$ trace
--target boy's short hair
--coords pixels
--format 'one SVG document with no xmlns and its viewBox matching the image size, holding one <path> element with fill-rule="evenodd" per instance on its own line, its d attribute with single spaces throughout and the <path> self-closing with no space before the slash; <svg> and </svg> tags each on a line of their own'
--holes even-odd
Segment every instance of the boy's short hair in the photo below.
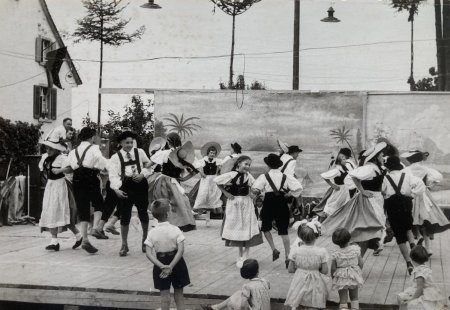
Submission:
<svg viewBox="0 0 450 310">
<path fill-rule="evenodd" d="M 158 221 L 167 219 L 167 214 L 170 208 L 170 201 L 167 199 L 156 199 L 151 205 L 151 210 L 152 214 Z"/>
<path fill-rule="evenodd" d="M 309 243 L 310 243 L 317 239 L 317 237 L 313 229 L 304 224 L 300 226 L 299 227 L 297 233 L 301 240 L 308 244 Z"/>
<path fill-rule="evenodd" d="M 351 238 L 351 236 L 348 230 L 344 228 L 339 228 L 333 233 L 332 238 L 332 242 L 337 245 L 341 248 L 345 247 L 349 242 Z"/>
<path fill-rule="evenodd" d="M 253 259 L 246 259 L 243 263 L 243 265 L 241 269 L 240 270 L 241 277 L 245 279 L 252 279 L 256 277 L 258 275 L 259 271 L 259 265 L 257 260 Z"/>
<path fill-rule="evenodd" d="M 428 261 L 429 257 L 429 255 L 427 251 L 422 245 L 418 244 L 419 245 L 414 246 L 410 253 L 410 258 L 414 261 L 420 264 L 422 264 Z"/>
</svg>

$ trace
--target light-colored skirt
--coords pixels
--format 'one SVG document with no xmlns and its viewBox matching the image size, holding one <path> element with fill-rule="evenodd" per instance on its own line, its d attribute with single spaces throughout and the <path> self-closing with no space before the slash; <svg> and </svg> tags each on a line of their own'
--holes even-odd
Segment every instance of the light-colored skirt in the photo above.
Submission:
<svg viewBox="0 0 450 310">
<path fill-rule="evenodd" d="M 67 225 L 71 224 L 70 218 L 69 195 L 65 178 L 62 178 L 57 180 L 48 180 L 45 188 L 42 207 L 42 211 L 39 224 L 41 228 L 41 232 L 50 229 L 57 228 L 59 232 L 65 231 Z"/>
<path fill-rule="evenodd" d="M 248 196 L 237 196 L 232 200 L 228 199 L 226 205 L 224 223 L 222 233 L 222 238 L 232 242 L 227 242 L 226 245 L 231 246 L 255 246 L 262 243 L 262 236 L 259 227 L 252 198 Z"/>
<path fill-rule="evenodd" d="M 168 219 L 171 224 L 179 227 L 183 232 L 194 230 L 196 226 L 190 203 L 188 198 L 185 194 L 183 189 L 176 179 L 167 176 L 160 173 L 157 173 L 148 178 L 149 186 L 149 204 L 158 199 L 169 199 L 171 206 Z"/>
<path fill-rule="evenodd" d="M 380 192 L 370 192 L 374 194 L 374 197 L 370 198 L 365 197 L 360 193 L 355 194 L 355 196 L 329 216 L 325 220 L 322 224 L 322 234 L 325 236 L 331 236 L 337 228 L 345 228 L 351 233 L 351 242 L 361 242 L 368 241 L 372 239 L 384 239 L 386 218 L 384 214 L 383 205 L 383 198 Z"/>
<path fill-rule="evenodd" d="M 333 190 L 333 191 L 327 200 L 323 211 L 328 215 L 332 214 L 349 200 L 350 200 L 350 195 L 348 189 L 345 185 L 340 185 L 338 190 Z"/>
<path fill-rule="evenodd" d="M 424 227 L 430 233 L 440 233 L 450 228 L 450 223 L 445 215 L 439 207 L 434 201 L 431 192 L 427 189 L 423 194 L 418 196 L 414 198 L 413 205 L 413 226 Z"/>
<path fill-rule="evenodd" d="M 416 289 L 415 287 L 409 287 L 403 292 L 398 294 L 397 296 L 400 307 L 398 308 L 401 310 L 442 310 L 446 309 L 448 310 L 447 305 L 448 304 L 446 296 L 442 295 L 442 294 L 438 288 L 433 286 L 429 286 L 424 288 L 423 295 L 418 298 L 413 299 Z"/>
<path fill-rule="evenodd" d="M 333 276 L 332 283 L 332 288 L 335 290 L 348 289 L 352 289 L 364 286 L 363 285 L 364 281 L 361 268 L 358 266 L 350 266 L 344 267 L 337 268 Z"/>
<path fill-rule="evenodd" d="M 204 209 L 208 210 L 215 209 L 222 207 L 222 202 L 221 197 L 222 193 L 217 185 L 214 181 L 215 175 L 208 175 L 201 178 L 197 195 L 194 206 L 194 210 Z"/>
<path fill-rule="evenodd" d="M 322 274 L 317 270 L 311 270 L 297 269 L 295 273 L 287 294 L 285 305 L 293 307 L 301 306 L 322 309 L 326 307 L 326 301 L 330 291 L 331 291 L 331 278 L 327 275 Z"/>
</svg>

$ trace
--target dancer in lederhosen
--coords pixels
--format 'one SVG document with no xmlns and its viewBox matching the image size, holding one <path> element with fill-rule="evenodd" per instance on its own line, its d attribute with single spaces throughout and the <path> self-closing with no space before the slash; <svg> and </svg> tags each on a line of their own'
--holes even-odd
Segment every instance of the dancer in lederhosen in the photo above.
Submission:
<svg viewBox="0 0 450 310">
<path fill-rule="evenodd" d="M 250 247 L 257 246 L 263 242 L 256 215 L 253 202 L 253 196 L 250 189 L 255 180 L 249 172 L 251 164 L 251 158 L 247 156 L 238 157 L 232 170 L 217 177 L 214 180 L 227 198 L 227 202 L 225 210 L 226 213 L 221 238 L 225 240 L 225 245 L 239 248 L 237 263 L 237 267 L 241 268 L 244 261 L 248 258 Z"/>
<path fill-rule="evenodd" d="M 326 217 L 332 214 L 339 208 L 347 202 L 351 197 L 355 190 L 349 190 L 344 183 L 344 179 L 348 174 L 348 172 L 356 168 L 356 165 L 351 158 L 351 150 L 347 148 L 342 148 L 339 152 L 337 156 L 336 161 L 334 168 L 328 171 L 321 174 L 321 177 L 329 184 L 333 191 L 326 201 L 323 211 L 324 212 L 323 217 Z"/>
<path fill-rule="evenodd" d="M 222 201 L 221 199 L 222 193 L 214 181 L 222 162 L 217 158 L 221 152 L 221 148 L 219 144 L 215 142 L 207 142 L 201 149 L 202 159 L 197 161 L 194 165 L 199 171 L 201 175 L 197 196 L 193 208 L 196 211 L 206 211 L 206 224 L 208 227 L 210 220 L 210 213 L 211 211 L 222 207 Z"/>
<path fill-rule="evenodd" d="M 97 145 L 93 145 L 96 133 L 95 129 L 85 127 L 81 129 L 78 137 L 81 142 L 79 146 L 70 152 L 68 157 L 68 161 L 70 165 L 66 172 L 73 170 L 73 189 L 79 217 L 81 222 L 82 244 L 82 248 L 89 253 L 93 254 L 98 251 L 89 241 L 87 231 L 91 216 L 90 208 L 92 202 L 92 205 L 96 211 L 101 211 L 103 206 L 103 199 L 101 192 L 100 181 L 98 177 L 99 171 L 106 167 L 107 162 Z"/>
<path fill-rule="evenodd" d="M 142 228 L 142 237 L 141 248 L 143 253 L 145 253 L 145 247 L 144 242 L 147 236 L 149 223 L 149 216 L 147 211 L 149 202 L 148 199 L 148 183 L 146 177 L 150 173 L 146 168 L 150 166 L 150 161 L 144 151 L 145 150 L 133 147 L 136 134 L 130 131 L 124 131 L 119 135 L 118 140 L 122 148 L 111 157 L 108 167 L 109 171 L 110 186 L 115 192 L 119 200 L 118 205 L 118 209 L 121 216 L 121 229 L 122 245 L 118 255 L 122 256 L 126 256 L 129 250 L 128 245 L 128 234 L 133 204 L 137 209 Z"/>
<path fill-rule="evenodd" d="M 57 238 L 58 234 L 68 229 L 73 232 L 77 239 L 73 247 L 74 250 L 81 245 L 81 235 L 73 222 L 71 222 L 71 213 L 69 203 L 69 195 L 68 188 L 64 173 L 64 169 L 65 155 L 62 153 L 66 151 L 66 145 L 62 142 L 54 142 L 47 140 L 41 143 L 46 146 L 47 155 L 43 163 L 43 169 L 47 176 L 47 183 L 45 188 L 42 206 L 43 206 L 40 218 L 39 224 L 41 231 L 50 231 L 52 238 L 50 244 L 46 246 L 46 250 L 50 250 L 59 251 L 60 245 Z"/>
<path fill-rule="evenodd" d="M 289 262 L 288 258 L 290 250 L 290 242 L 288 234 L 288 230 L 290 215 L 287 199 L 290 196 L 299 197 L 303 189 L 301 183 L 292 176 L 283 174 L 279 169 L 283 164 L 278 155 L 274 154 L 270 154 L 263 159 L 270 170 L 266 173 L 259 176 L 256 180 L 252 187 L 256 194 L 265 193 L 264 197 L 263 206 L 260 214 L 262 222 L 261 230 L 264 234 L 272 250 L 272 256 L 273 262 L 279 258 L 280 253 L 275 247 L 271 233 L 272 226 L 272 222 L 275 221 L 278 232 L 282 240 L 285 251 L 285 258 L 286 269 Z"/>
<path fill-rule="evenodd" d="M 386 146 L 386 143 L 382 142 L 377 144 L 373 147 L 365 151 L 364 165 L 352 170 L 348 174 L 359 191 L 354 197 L 338 209 L 323 222 L 323 235 L 330 237 L 337 228 L 344 227 L 349 231 L 352 237 L 351 241 L 359 243 L 361 250 L 361 255 L 363 257 L 368 247 L 378 251 L 373 253 L 377 256 L 382 249 L 382 244 L 385 234 L 385 227 L 386 219 L 383 206 L 384 202 L 381 190 L 384 176 L 382 172 L 383 156 L 383 150 Z"/>
<path fill-rule="evenodd" d="M 385 165 L 389 172 L 385 176 L 382 187 L 382 192 L 385 200 L 384 207 L 393 233 L 401 253 L 407 264 L 409 275 L 413 270 L 413 266 L 410 259 L 410 250 L 414 247 L 413 240 L 414 240 L 412 232 L 413 222 L 412 210 L 413 206 L 413 197 L 421 194 L 425 192 L 425 185 L 421 179 L 404 170 L 399 158 L 395 156 L 391 156 L 387 158 Z"/>
<path fill-rule="evenodd" d="M 408 171 L 417 177 L 423 180 L 427 188 L 423 194 L 416 197 L 413 202 L 413 226 L 419 230 L 424 239 L 424 245 L 428 253 L 432 256 L 432 238 L 435 233 L 440 233 L 450 228 L 450 223 L 443 212 L 435 202 L 429 189 L 442 180 L 443 176 L 436 170 L 426 166 L 423 163 L 425 157 L 423 152 L 417 151 L 412 151 L 402 154 L 402 157 L 406 158 L 411 165 L 405 168 L 405 171 Z"/>
<path fill-rule="evenodd" d="M 196 228 L 193 212 L 188 198 L 185 194 L 185 191 L 179 182 L 186 181 L 196 174 L 197 170 L 192 165 L 195 159 L 193 144 L 189 141 L 182 145 L 180 136 L 175 133 L 169 133 L 166 138 L 168 145 L 168 149 L 157 151 L 149 160 L 156 165 L 161 165 L 163 172 L 149 183 L 149 202 L 159 199 L 168 199 L 171 204 L 171 211 L 169 215 L 169 222 L 173 225 L 178 226 L 182 231 L 187 232 Z"/>
</svg>

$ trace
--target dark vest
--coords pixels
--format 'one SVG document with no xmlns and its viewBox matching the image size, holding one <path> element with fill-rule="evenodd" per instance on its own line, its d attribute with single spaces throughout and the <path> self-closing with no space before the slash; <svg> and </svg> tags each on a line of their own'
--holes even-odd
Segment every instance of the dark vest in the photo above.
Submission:
<svg viewBox="0 0 450 310">
<path fill-rule="evenodd" d="M 231 181 L 231 185 L 227 186 L 227 190 L 231 195 L 236 196 L 246 196 L 250 193 L 249 192 L 248 180 L 244 182 L 245 174 L 237 173 L 237 174 Z"/>
<path fill-rule="evenodd" d="M 162 173 L 167 176 L 174 178 L 178 178 L 180 177 L 182 172 L 183 172 L 183 169 L 176 167 L 169 159 L 167 162 L 162 165 Z"/>
<path fill-rule="evenodd" d="M 217 173 L 217 167 L 218 169 L 216 162 L 209 162 L 209 160 L 205 160 L 205 166 L 203 167 L 203 171 L 205 174 L 206 175 L 216 175 Z"/>
<path fill-rule="evenodd" d="M 65 177 L 64 173 L 56 174 L 55 174 L 51 171 L 52 169 L 52 165 L 54 161 L 58 155 L 54 156 L 50 156 L 45 159 L 43 164 L 45 173 L 47 174 L 47 178 L 50 180 L 57 180 Z"/>
<path fill-rule="evenodd" d="M 380 173 L 376 171 L 375 170 L 376 175 L 373 179 L 369 180 L 363 180 L 362 179 L 361 184 L 364 190 L 367 190 L 377 192 L 381 192 L 384 177 L 384 173 Z"/>
</svg>

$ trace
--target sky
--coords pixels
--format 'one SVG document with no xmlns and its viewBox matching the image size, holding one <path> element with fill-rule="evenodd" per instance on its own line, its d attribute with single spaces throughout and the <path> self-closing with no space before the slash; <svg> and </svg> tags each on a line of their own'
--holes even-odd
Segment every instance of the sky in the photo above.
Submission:
<svg viewBox="0 0 450 310">
<path fill-rule="evenodd" d="M 406 83 L 410 68 L 410 25 L 407 21 L 408 13 L 395 11 L 386 0 L 337 0 L 333 2 L 322 0 L 301 0 L 300 63 L 300 89 L 313 91 L 328 90 L 368 90 L 407 91 L 410 86 Z M 141 40 L 118 48 L 109 47 L 105 48 L 105 60 L 126 61 L 121 63 L 105 63 L 103 86 L 107 88 L 192 89 L 218 89 L 219 83 L 228 81 L 229 59 L 231 44 L 231 18 L 207 0 L 155 0 L 163 9 L 153 10 L 141 8 L 145 0 L 131 0 L 122 17 L 132 19 L 127 29 L 131 31 L 143 25 L 147 28 Z M 236 19 L 236 55 L 234 68 L 235 74 L 244 74 L 247 83 L 257 80 L 263 82 L 269 90 L 290 90 L 292 86 L 293 0 L 262 0 Z M 78 126 L 88 111 L 96 120 L 99 64 L 99 44 L 86 42 L 75 44 L 65 39 L 84 84 L 73 90 L 73 111 L 74 125 Z M 434 22 L 434 10 L 431 0 L 427 0 L 420 8 L 415 20 L 415 79 L 428 75 L 428 69 L 436 63 L 436 54 Z M 84 16 L 84 8 L 79 0 L 46 0 L 59 31 L 70 34 L 76 27 L 76 19 Z M 112 109 L 117 111 L 129 101 L 125 96 L 104 96 L 103 121 L 107 118 L 106 111 Z M 165 59 L 146 61 L 140 60 L 157 57 L 187 56 L 212 56 L 225 55 L 225 57 L 194 59 Z M 331 4 L 334 8 L 336 17 L 340 19 L 341 23 L 324 23 L 319 21 L 326 16 Z M 154 98 L 157 106 L 159 98 Z"/>
</svg>

